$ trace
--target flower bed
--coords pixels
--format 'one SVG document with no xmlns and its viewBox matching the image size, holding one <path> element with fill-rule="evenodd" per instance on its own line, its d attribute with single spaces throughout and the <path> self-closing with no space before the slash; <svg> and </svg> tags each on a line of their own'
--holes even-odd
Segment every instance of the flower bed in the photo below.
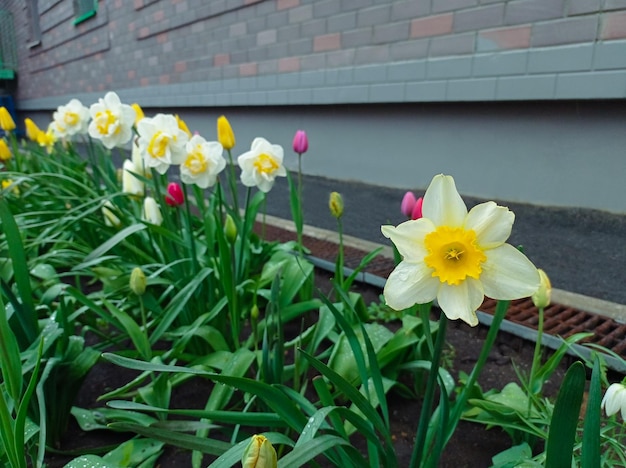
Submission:
<svg viewBox="0 0 626 468">
<path fill-rule="evenodd" d="M 3 255 L 0 330 L 2 461 L 8 466 L 44 465 L 63 444 L 67 423 L 74 417 L 83 431 L 106 431 L 119 447 L 102 447 L 77 456 L 65 466 L 155 466 L 173 450 L 189 450 L 192 467 L 211 459 L 211 466 L 302 466 L 314 461 L 324 466 L 438 466 L 464 437 L 458 432 L 462 420 L 503 428 L 512 446 L 493 458 L 494 465 L 555 463 L 572 459 L 608 463 L 623 460 L 615 413 L 622 405 L 620 387 L 613 387 L 604 399 L 609 418 L 600 417 L 602 384 L 607 385 L 601 355 L 572 363 L 562 378 L 555 373 L 568 346 L 584 337 L 572 336 L 548 359 L 542 359 L 540 346 L 533 346 L 528 368 L 493 382 L 480 379 L 498 346 L 498 330 L 510 300 L 530 296 L 539 309 L 540 323 L 550 295 L 550 282 L 521 252 L 506 243 L 513 225 L 512 212 L 489 201 L 468 211 L 451 177 L 437 174 L 421 200 L 410 194 L 400 204 L 409 221 L 381 228 L 397 249 L 397 263 L 381 295 L 357 288 L 357 275 L 378 253 L 366 254 L 353 274 L 344 274 L 343 201 L 339 192 L 329 194 L 328 210 L 337 221 L 339 244 L 334 273 L 324 282 L 304 254 L 301 170 L 293 176 L 284 169 L 284 148 L 259 137 L 253 140 L 249 150 L 234 159 L 235 135 L 225 116 L 217 119 L 217 142 L 191 133 L 180 117 L 163 113 L 146 118 L 139 106 L 123 104 L 113 92 L 88 108 L 75 99 L 58 109 L 46 132 L 27 121 L 28 142 L 19 142 L 11 133 L 16 125 L 0 110 L 0 125 L 10 136 L 0 145 L 3 189 L 0 204 Z M 287 177 L 296 241 L 266 242 L 253 228 L 277 177 Z M 477 325 L 476 311 L 486 295 L 498 300 L 493 323 L 472 353 L 463 342 L 448 348 L 446 340 Z M 309 142 L 303 131 L 296 132 L 292 146 L 300 167 Z M 118 170 L 110 159 L 112 149 L 130 146 L 132 157 Z M 585 365 L 592 369 L 584 419 L 577 420 L 586 383 Z M 410 430 L 402 425 L 402 397 L 411 401 Z M 547 382 L 556 377 L 562 386 L 556 398 L 546 399 Z M 73 144 L 83 138 L 88 157 L 80 157 Z M 99 369 L 107 369 L 113 380 L 100 380 Z M 238 181 L 246 187 L 245 198 L 238 197 Z M 177 167 L 182 184 L 172 180 Z"/>
</svg>

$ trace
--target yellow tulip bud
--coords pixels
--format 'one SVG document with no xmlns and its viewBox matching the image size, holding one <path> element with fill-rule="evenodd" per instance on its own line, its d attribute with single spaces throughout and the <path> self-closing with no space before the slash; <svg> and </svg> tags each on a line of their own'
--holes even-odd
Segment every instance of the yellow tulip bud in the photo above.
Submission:
<svg viewBox="0 0 626 468">
<path fill-rule="evenodd" d="M 17 196 L 19 196 L 19 189 L 18 185 L 14 183 L 11 179 L 7 179 L 9 180 L 2 180 L 1 184 L 2 186 L 2 190 L 5 190 L 11 188 L 12 193 Z"/>
<path fill-rule="evenodd" d="M 241 462 L 242 462 L 242 468 L 277 468 L 277 455 L 275 450 L 267 438 L 261 435 L 254 435 L 244 452 Z"/>
<path fill-rule="evenodd" d="M 189 129 L 184 120 L 181 119 L 177 113 L 175 116 L 179 128 L 185 132 L 190 138 L 192 135 Z"/>
<path fill-rule="evenodd" d="M 538 289 L 531 297 L 534 305 L 538 308 L 545 308 L 550 305 L 551 297 L 551 284 L 549 279 L 547 275 L 544 270 L 538 268 L 538 272 L 540 277 L 540 284 Z"/>
<path fill-rule="evenodd" d="M 6 132 L 9 132 L 15 129 L 16 127 L 15 123 L 12 117 L 6 107 L 2 106 L 0 109 L 0 128 Z"/>
<path fill-rule="evenodd" d="M 138 296 L 144 295 L 146 289 L 147 283 L 146 277 L 144 273 L 140 267 L 135 267 L 132 271 L 130 276 L 129 285 L 132 292 Z"/>
<path fill-rule="evenodd" d="M 330 195 L 329 204 L 329 208 L 332 216 L 338 219 L 343 215 L 344 207 L 342 196 L 337 192 L 332 192 Z"/>
<path fill-rule="evenodd" d="M 135 119 L 135 124 L 136 126 L 138 122 L 144 118 L 144 113 L 142 109 L 138 103 L 134 103 L 130 105 L 135 111 L 136 114 Z"/>
<path fill-rule="evenodd" d="M 4 139 L 0 139 L 0 161 L 6 162 L 7 161 L 11 159 L 12 155 L 10 150 L 5 140 Z"/>
<path fill-rule="evenodd" d="M 229 122 L 225 116 L 220 116 L 217 121 L 217 134 L 219 143 L 222 144 L 223 148 L 229 150 L 234 147 L 236 142 L 234 134 Z"/>
<path fill-rule="evenodd" d="M 26 131 L 26 135 L 29 140 L 36 142 L 38 141 L 39 135 L 42 131 L 39 128 L 35 123 L 34 121 L 29 118 L 26 118 L 24 122 L 25 122 Z"/>
</svg>

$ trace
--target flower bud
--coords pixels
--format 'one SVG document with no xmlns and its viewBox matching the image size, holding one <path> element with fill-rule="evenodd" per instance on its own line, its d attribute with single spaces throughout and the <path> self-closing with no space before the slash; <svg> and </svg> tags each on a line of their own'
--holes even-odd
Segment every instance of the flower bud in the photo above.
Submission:
<svg viewBox="0 0 626 468">
<path fill-rule="evenodd" d="M 277 455 L 274 448 L 266 437 L 262 435 L 254 435 L 244 452 L 241 462 L 242 462 L 242 468 L 273 468 L 277 467 Z"/>
<path fill-rule="evenodd" d="M 303 130 L 297 130 L 294 137 L 293 142 L 293 150 L 298 154 L 302 154 L 308 151 L 308 140 L 306 132 Z"/>
<path fill-rule="evenodd" d="M 135 111 L 136 116 L 135 117 L 135 126 L 141 120 L 145 117 L 144 113 L 142 109 L 138 103 L 134 103 L 130 105 Z"/>
<path fill-rule="evenodd" d="M 150 172 L 145 173 L 143 155 L 142 153 L 136 139 L 132 145 L 132 150 L 131 157 L 136 173 L 144 176 L 149 178 Z"/>
<path fill-rule="evenodd" d="M 137 173 L 134 163 L 130 160 L 125 160 L 123 165 L 122 184 L 122 191 L 125 193 L 136 196 L 144 196 L 144 183 L 133 175 L 133 173 Z"/>
<path fill-rule="evenodd" d="M 0 109 L 0 128 L 6 132 L 9 132 L 15 129 L 16 127 L 15 123 L 12 117 L 6 107 L 2 106 Z"/>
<path fill-rule="evenodd" d="M 217 134 L 219 143 L 223 146 L 224 149 L 229 150 L 234 147 L 236 142 L 234 134 L 231 126 L 229 122 L 225 116 L 220 116 L 217 121 Z"/>
<path fill-rule="evenodd" d="M 551 284 L 549 279 L 547 275 L 544 270 L 538 268 L 538 272 L 540 277 L 540 284 L 538 289 L 531 297 L 534 305 L 538 308 L 545 308 L 550 305 L 551 295 Z"/>
<path fill-rule="evenodd" d="M 189 129 L 184 120 L 180 118 L 178 114 L 175 114 L 175 116 L 179 129 L 183 130 L 190 138 L 192 135 Z"/>
<path fill-rule="evenodd" d="M 23 121 L 25 122 L 26 134 L 27 138 L 32 141 L 37 142 L 39 137 L 39 134 L 42 132 L 32 119 L 28 118 L 27 118 Z"/>
<path fill-rule="evenodd" d="M 230 243 L 234 243 L 236 239 L 237 235 L 237 228 L 235 223 L 233 219 L 230 214 L 227 214 L 225 219 L 224 228 L 224 233 L 227 239 Z"/>
<path fill-rule="evenodd" d="M 12 193 L 18 197 L 20 193 L 18 185 L 14 183 L 12 179 L 5 179 L 7 180 L 2 180 L 1 185 L 3 191 L 8 189 L 10 188 Z"/>
<path fill-rule="evenodd" d="M 423 217 L 422 212 L 423 198 L 421 197 L 416 200 L 416 201 L 411 214 L 411 219 L 414 220 L 419 219 Z"/>
<path fill-rule="evenodd" d="M 258 320 L 260 313 L 259 309 L 257 305 L 258 304 L 254 304 L 251 309 L 250 314 L 250 316 L 251 320 L 256 321 Z"/>
<path fill-rule="evenodd" d="M 163 219 L 159 206 L 154 198 L 150 197 L 146 197 L 144 200 L 143 211 L 143 220 L 156 225 L 162 225 Z"/>
<path fill-rule="evenodd" d="M 165 201 L 169 206 L 176 207 L 182 205 L 184 202 L 184 193 L 179 183 L 172 182 L 167 185 L 167 193 L 165 197 Z"/>
<path fill-rule="evenodd" d="M 410 218 L 416 203 L 416 198 L 413 192 L 407 191 L 403 197 L 401 204 L 401 211 L 406 217 Z"/>
<path fill-rule="evenodd" d="M 10 160 L 12 156 L 11 152 L 5 140 L 1 138 L 0 139 L 0 161 L 4 162 Z"/>
<path fill-rule="evenodd" d="M 337 192 L 331 192 L 329 200 L 329 208 L 332 216 L 338 219 L 343 215 L 344 207 L 342 196 Z"/>
<path fill-rule="evenodd" d="M 622 420 L 626 421 L 626 386 L 622 383 L 613 383 L 608 388 L 601 402 L 601 408 L 605 410 L 608 417 L 621 411 Z"/>
<path fill-rule="evenodd" d="M 114 227 L 118 228 L 122 224 L 119 218 L 115 215 L 114 211 L 116 210 L 115 206 L 107 199 L 103 204 L 101 211 L 103 215 L 106 225 L 110 227 Z"/>
<path fill-rule="evenodd" d="M 135 267 L 132 271 L 130 276 L 129 285 L 132 292 L 138 296 L 144 295 L 146 289 L 147 283 L 146 277 L 144 273 L 140 267 Z"/>
</svg>

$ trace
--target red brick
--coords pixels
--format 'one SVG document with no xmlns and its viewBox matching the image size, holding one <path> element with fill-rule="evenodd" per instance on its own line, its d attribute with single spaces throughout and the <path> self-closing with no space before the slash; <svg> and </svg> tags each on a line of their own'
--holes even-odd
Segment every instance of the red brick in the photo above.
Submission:
<svg viewBox="0 0 626 468">
<path fill-rule="evenodd" d="M 128 79 L 131 80 L 135 78 L 136 76 L 136 70 L 129 70 L 127 74 Z"/>
<path fill-rule="evenodd" d="M 276 9 L 279 10 L 287 9 L 296 7 L 300 5 L 300 0 L 277 0 Z"/>
<path fill-rule="evenodd" d="M 159 84 L 169 84 L 170 82 L 170 76 L 166 74 L 162 75 L 160 75 L 159 80 Z"/>
<path fill-rule="evenodd" d="M 139 10 L 139 9 L 143 8 L 143 0 L 134 0 L 134 8 L 135 10 Z"/>
<path fill-rule="evenodd" d="M 174 69 L 176 73 L 182 73 L 186 71 L 187 69 L 187 62 L 185 61 L 177 61 L 174 65 Z"/>
<path fill-rule="evenodd" d="M 453 20 L 453 14 L 449 13 L 411 20 L 410 38 L 427 37 L 448 34 L 452 32 Z"/>
<path fill-rule="evenodd" d="M 253 62 L 249 63 L 239 64 L 239 74 L 242 76 L 250 76 L 257 75 L 258 71 L 257 70 L 257 64 L 256 62 Z"/>
<path fill-rule="evenodd" d="M 300 57 L 287 57 L 279 59 L 278 64 L 278 68 L 279 72 L 295 72 L 300 71 Z"/>
<path fill-rule="evenodd" d="M 156 38 L 158 43 L 161 44 L 167 42 L 168 38 L 168 36 L 166 32 L 158 34 Z"/>
<path fill-rule="evenodd" d="M 622 11 L 620 12 L 608 13 L 604 15 L 602 20 L 601 39 L 606 40 L 624 38 L 626 37 L 626 12 Z"/>
<path fill-rule="evenodd" d="M 150 33 L 150 31 L 148 27 L 143 27 L 139 30 L 137 38 L 138 37 L 140 39 L 147 37 Z"/>
<path fill-rule="evenodd" d="M 315 37 L 313 46 L 314 52 L 319 52 L 332 50 L 336 50 L 341 48 L 341 38 L 340 33 L 334 33 L 332 34 L 321 35 Z"/>
<path fill-rule="evenodd" d="M 526 25 L 524 26 L 519 26 L 511 27 L 480 31 L 479 35 L 484 38 L 489 40 L 496 44 L 500 49 L 512 49 L 527 48 L 530 46 L 531 30 L 531 25 Z"/>
<path fill-rule="evenodd" d="M 147 86 L 151 83 L 150 82 L 149 78 L 145 77 L 144 77 L 140 79 L 140 85 L 143 86 Z"/>
<path fill-rule="evenodd" d="M 229 65 L 230 63 L 230 55 L 228 54 L 216 54 L 213 59 L 213 65 L 217 67 L 218 66 L 222 66 Z"/>
<path fill-rule="evenodd" d="M 163 10 L 160 10 L 153 13 L 153 19 L 155 22 L 159 22 L 163 20 L 165 16 L 165 14 Z"/>
</svg>

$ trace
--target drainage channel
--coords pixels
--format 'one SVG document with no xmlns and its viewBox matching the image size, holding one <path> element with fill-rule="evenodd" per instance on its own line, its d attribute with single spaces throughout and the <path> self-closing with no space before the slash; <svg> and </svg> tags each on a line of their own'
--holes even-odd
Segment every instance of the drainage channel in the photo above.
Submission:
<svg viewBox="0 0 626 468">
<path fill-rule="evenodd" d="M 561 346 L 564 339 L 578 333 L 591 333 L 590 336 L 569 347 L 568 354 L 588 359 L 592 354 L 595 346 L 602 346 L 617 356 L 603 353 L 608 367 L 617 372 L 626 373 L 626 323 L 621 323 L 610 317 L 568 305 L 553 303 L 544 310 L 544 332 L 542 338 L 542 345 L 555 350 Z M 525 339 L 535 342 L 537 337 L 538 312 L 530 298 L 512 301 L 500 330 Z M 304 231 L 303 242 L 309 253 L 308 258 L 318 268 L 334 272 L 338 246 L 336 233 L 306 227 Z M 376 256 L 355 280 L 382 289 L 388 276 L 395 265 L 388 248 L 384 255 Z M 283 242 L 295 240 L 296 236 L 291 222 L 269 217 L 264 226 L 256 225 L 257 232 L 262 232 L 266 240 Z M 350 274 L 359 266 L 363 257 L 373 250 L 374 244 L 351 238 L 344 246 L 345 273 Z M 486 298 L 477 314 L 480 323 L 486 326 L 491 326 L 496 305 L 496 300 Z"/>
</svg>

